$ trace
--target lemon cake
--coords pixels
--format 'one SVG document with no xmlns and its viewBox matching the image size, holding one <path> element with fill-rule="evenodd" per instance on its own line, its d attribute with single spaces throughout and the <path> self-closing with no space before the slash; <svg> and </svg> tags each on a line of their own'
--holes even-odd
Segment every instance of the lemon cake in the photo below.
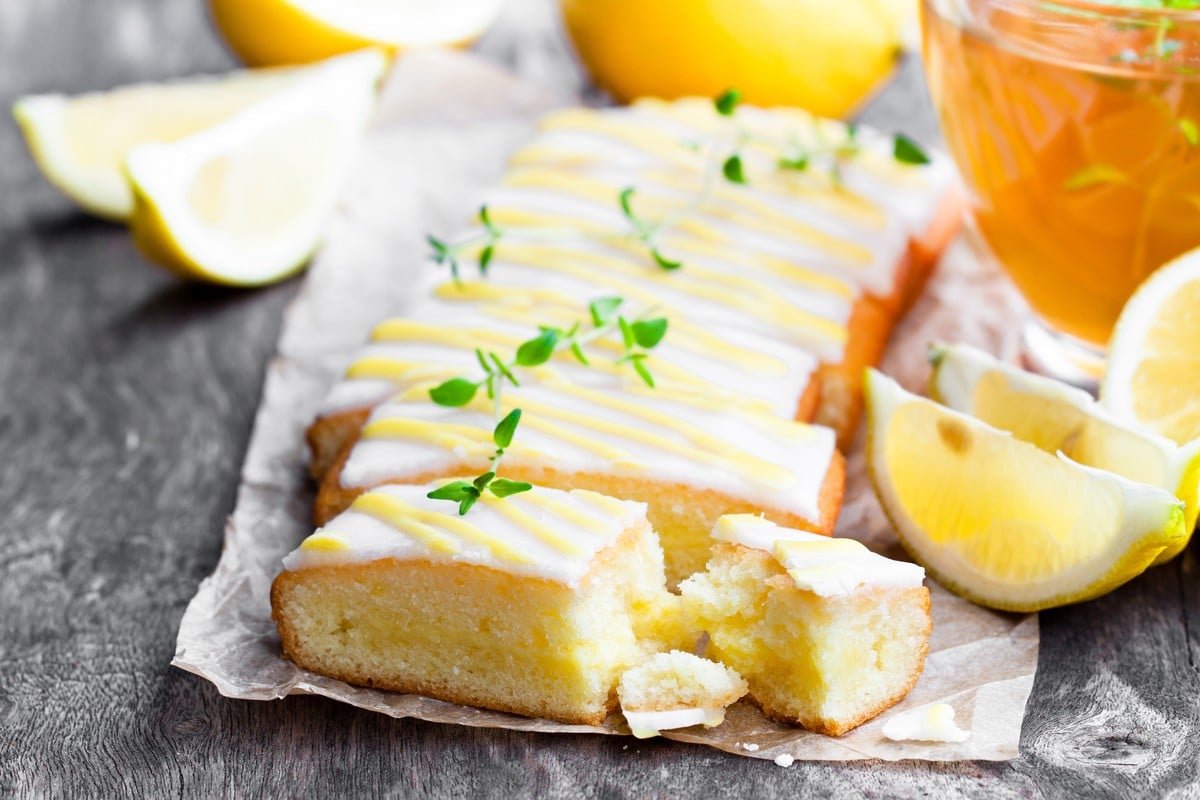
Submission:
<svg viewBox="0 0 1200 800">
<path fill-rule="evenodd" d="M 415 693 L 449 701 L 570 723 L 599 724 L 616 706 L 616 686 L 622 674 L 646 659 L 666 599 L 661 547 L 646 521 L 644 505 L 583 491 L 565 492 L 538 488 L 502 499 L 487 494 L 464 517 L 453 505 L 425 497 L 434 486 L 391 485 L 361 495 L 347 511 L 307 538 L 284 562 L 285 569 L 273 583 L 270 602 L 286 655 L 300 667 L 358 685 Z"/>
<path fill-rule="evenodd" d="M 560 489 L 586 489 L 648 504 L 648 515 L 666 551 L 668 577 L 672 585 L 704 566 L 709 548 L 708 533 L 721 515 L 745 512 L 763 513 L 780 523 L 829 535 L 836 521 L 844 487 L 844 464 L 831 429 L 797 423 L 735 405 L 727 396 L 616 383 L 627 379 L 584 369 L 575 381 L 547 375 L 504 392 L 501 412 L 523 409 L 521 430 L 504 455 L 504 477 Z M 390 483 L 425 483 L 444 477 L 486 471 L 494 450 L 491 434 L 494 405 L 483 396 L 460 408 L 444 408 L 419 396 L 387 402 L 374 411 L 355 444 L 322 483 L 316 500 L 319 525 L 349 506 L 356 496 L 372 487 Z"/>
<path fill-rule="evenodd" d="M 714 727 L 724 722 L 725 708 L 747 694 L 748 685 L 735 671 L 723 665 L 677 649 L 657 654 L 621 676 L 617 691 L 622 712 L 634 736 L 644 738 L 655 736 L 661 731 L 700 725 Z"/>
<path fill-rule="evenodd" d="M 861 368 L 878 360 L 897 317 L 921 287 L 937 255 L 957 227 L 959 206 L 951 165 L 940 155 L 924 166 L 897 163 L 890 138 L 794 110 L 739 107 L 731 119 L 718 114 L 709 100 L 646 101 L 617 109 L 563 111 L 544 118 L 539 135 L 514 155 L 505 181 L 482 198 L 488 210 L 486 226 L 506 233 L 461 254 L 463 281 L 450 282 L 443 266 L 415 289 L 415 309 L 380 326 L 325 402 L 309 433 L 314 477 L 321 478 L 353 439 L 373 408 L 413 382 L 413 369 L 427 378 L 473 365 L 481 325 L 488 333 L 511 334 L 501 322 L 541 323 L 534 314 L 564 315 L 598 297 L 619 296 L 641 308 L 657 307 L 671 322 L 673 339 L 655 357 L 688 387 L 716 385 L 761 401 L 777 416 L 831 425 L 846 445 L 861 415 Z M 739 156 L 746 165 L 748 184 L 713 179 L 706 152 L 737 144 L 734 124 L 754 138 Z M 813 153 L 811 168 L 780 170 L 776 164 L 796 146 Z M 819 155 L 852 138 L 855 156 L 834 162 Z M 640 223 L 628 218 L 617 201 L 624 189 L 634 189 L 628 204 Z M 652 249 L 638 238 L 637 224 L 655 226 Z M 475 265 L 487 250 L 487 280 L 475 279 Z M 484 229 L 477 226 L 465 235 L 478 238 Z M 655 257 L 682 267 L 664 269 Z"/>
<path fill-rule="evenodd" d="M 715 542 L 706 570 L 684 581 L 680 587 L 686 626 L 709 634 L 708 656 L 735 669 L 748 681 L 750 697 L 769 717 L 830 735 L 839 735 L 874 717 L 903 698 L 915 684 L 923 668 L 931 629 L 929 593 L 923 585 L 924 571 L 918 565 L 886 559 L 854 540 L 828 538 L 782 528 L 756 516 L 738 515 L 721 519 L 712 531 Z"/>
</svg>

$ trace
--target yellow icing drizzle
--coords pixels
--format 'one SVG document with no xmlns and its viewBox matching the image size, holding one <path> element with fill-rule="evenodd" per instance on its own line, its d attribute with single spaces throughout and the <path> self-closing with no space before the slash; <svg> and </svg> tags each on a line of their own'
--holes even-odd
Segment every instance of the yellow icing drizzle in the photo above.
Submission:
<svg viewBox="0 0 1200 800">
<path fill-rule="evenodd" d="M 778 541 L 775 545 L 775 554 L 778 560 L 790 562 L 794 560 L 842 554 L 850 554 L 857 555 L 867 551 L 866 546 L 854 539 L 844 538 L 829 538 L 819 541 Z"/>
<path fill-rule="evenodd" d="M 727 248 L 718 248 L 707 244 L 678 237 L 673 239 L 669 235 L 664 237 L 664 243 L 669 242 L 673 252 L 681 251 L 683 255 L 697 255 L 732 264 L 742 268 L 797 285 L 809 291 L 832 295 L 847 301 L 854 299 L 859 293 L 851 286 L 842 280 L 801 266 L 778 257 L 762 253 L 749 253 Z M 751 276 L 743 275 L 730 277 L 744 281 Z M 711 270 L 705 270 L 726 277 L 724 273 Z M 688 268 L 692 269 L 693 265 L 689 263 Z"/>
<path fill-rule="evenodd" d="M 325 529 L 321 529 L 304 539 L 299 548 L 308 551 L 342 551 L 350 549 L 348 541 L 341 535 Z"/>
<path fill-rule="evenodd" d="M 372 516 L 401 532 L 416 538 L 431 549 L 442 553 L 453 554 L 461 551 L 460 545 L 450 534 L 464 540 L 483 546 L 499 558 L 517 563 L 532 563 L 533 559 L 515 550 L 499 538 L 487 533 L 466 519 L 455 514 L 422 509 L 391 495 L 381 492 L 369 492 L 356 499 L 350 509 Z"/>
<path fill-rule="evenodd" d="M 433 422 L 425 420 L 394 417 L 387 417 L 369 422 L 362 430 L 361 436 L 366 439 L 388 438 L 423 441 L 443 449 L 450 450 L 460 447 L 469 448 L 478 444 L 490 449 L 491 441 L 491 432 L 481 428 L 469 425 Z"/>
<path fill-rule="evenodd" d="M 545 117 L 540 127 L 543 131 L 574 130 L 594 134 L 613 139 L 644 152 L 671 162 L 695 166 L 697 170 L 703 161 L 699 155 L 685 146 L 681 139 L 647 125 L 630 124 L 627 120 L 619 120 L 608 114 L 602 114 L 584 109 L 571 109 Z"/>
<path fill-rule="evenodd" d="M 842 564 L 828 564 L 796 568 L 787 570 L 788 574 L 798 586 L 809 585 L 836 578 L 847 570 L 848 565 Z"/>
<path fill-rule="evenodd" d="M 881 208 L 866 198 L 848 191 L 833 192 L 806 184 L 793 188 L 791 184 L 769 178 L 765 181 L 756 175 L 753 185 L 753 193 L 775 199 L 794 202 L 800 200 L 808 204 L 819 206 L 835 214 L 867 227 L 882 229 L 886 224 L 887 217 Z M 724 201 L 738 204 L 748 211 L 776 221 L 780 224 L 792 224 L 796 220 L 793 216 L 751 194 L 743 187 L 737 187 L 726 184 L 717 184 L 712 191 L 714 197 Z M 667 170 L 657 170 L 645 173 L 647 180 L 660 185 L 682 191 L 695 191 L 695 176 Z"/>
<path fill-rule="evenodd" d="M 586 550 L 575 542 L 555 531 L 551 526 L 520 509 L 517 502 L 496 497 L 485 493 L 479 501 L 503 516 L 523 530 L 532 534 L 552 548 L 568 556 L 579 557 L 586 555 Z"/>
<path fill-rule="evenodd" d="M 585 500 L 594 506 L 602 513 L 614 516 L 622 512 L 625 502 L 619 499 L 588 490 L 576 489 L 571 492 L 572 496 L 577 499 L 581 499 Z"/>
<path fill-rule="evenodd" d="M 666 273 L 642 268 L 623 259 L 591 251 L 501 243 L 496 246 L 497 257 L 528 268 L 546 270 L 573 276 L 582 281 L 602 286 L 628 299 L 633 299 L 646 306 L 663 305 L 659 297 L 635 281 L 627 280 L 622 276 L 653 282 L 664 288 L 705 300 L 719 306 L 745 311 L 750 317 L 770 321 L 783 333 L 805 330 L 819 338 L 839 344 L 845 344 L 848 334 L 844 326 L 787 303 L 767 287 L 748 281 L 742 284 L 740 293 L 702 284 L 683 275 L 684 270 L 663 277 Z"/>
<path fill-rule="evenodd" d="M 544 418 L 535 418 L 531 416 L 521 418 L 523 426 L 546 434 L 584 450 L 592 452 L 612 462 L 630 466 L 636 464 L 640 465 L 629 452 L 607 444 L 594 438 L 578 432 L 566 426 L 550 422 Z M 526 401 L 522 401 L 522 408 L 527 408 L 531 405 Z"/>
<path fill-rule="evenodd" d="M 404 381 L 430 380 L 443 376 L 450 376 L 455 370 L 427 362 L 417 362 L 378 356 L 369 356 L 360 359 L 352 364 L 345 373 L 347 379 L 382 379 L 397 383 Z"/>
<path fill-rule="evenodd" d="M 472 329 L 438 325 L 400 318 L 393 318 L 380 323 L 373 332 L 372 339 L 377 342 L 418 340 L 452 347 L 471 349 L 477 346 L 481 340 L 514 347 L 518 346 L 523 340 L 516 336 L 506 334 L 492 330 Z"/>
<path fill-rule="evenodd" d="M 781 239 L 801 242 L 852 262 L 868 264 L 873 260 L 870 250 L 847 240 L 829 235 L 788 215 L 766 216 L 736 208 L 710 203 L 696 210 L 696 214 L 711 218 L 722 219 L 741 228 L 762 233 Z M 505 183 L 510 186 L 550 190 L 607 206 L 612 204 L 623 187 L 619 185 L 584 175 L 556 170 L 527 170 L 510 173 Z M 674 203 L 642 185 L 633 201 L 638 214 L 658 218 L 665 218 L 684 209 L 687 205 L 686 198 Z M 700 219 L 689 217 L 675 224 L 698 236 L 709 238 L 715 234 Z"/>
<path fill-rule="evenodd" d="M 670 345 L 723 361 L 743 371 L 751 371 L 767 377 L 784 377 L 787 373 L 787 365 L 779 358 L 733 344 L 668 309 L 662 309 L 662 313 L 670 319 L 671 331 Z M 563 325 L 571 325 L 583 312 L 581 305 L 563 292 L 487 284 L 479 294 L 491 302 L 479 308 L 480 312 L 505 321 L 527 323 L 529 312 L 536 310 L 545 316 L 556 315 Z M 455 299 L 460 296 L 475 300 L 477 282 L 465 282 L 461 285 L 466 291 L 461 293 L 450 284 L 439 285 L 434 293 L 441 299 Z M 679 381 L 702 385 L 707 383 L 689 371 L 672 364 L 663 375 Z M 610 350 L 619 354 L 620 348 L 613 342 L 603 339 L 592 342 L 589 346 Z M 650 300 L 654 296 L 643 291 L 644 298 Z M 561 353 L 562 358 L 570 360 L 569 354 Z M 509 251 L 501 249 L 502 254 Z"/>
<path fill-rule="evenodd" d="M 442 522 L 437 519 L 438 515 L 424 512 L 399 499 L 387 494 L 370 492 L 357 497 L 351 506 L 352 510 L 371 516 L 386 524 L 411 536 L 433 551 L 449 554 L 459 553 L 461 549 L 455 540 L 441 531 L 427 520 L 433 516 L 435 524 Z"/>
<path fill-rule="evenodd" d="M 605 533 L 609 530 L 610 524 L 602 520 L 550 495 L 541 493 L 527 493 L 522 498 L 522 502 L 539 507 L 567 522 L 574 528 L 585 530 L 597 535 Z M 612 501 L 614 507 L 610 510 L 615 514 L 621 510 L 621 501 L 610 498 L 603 498 Z M 577 493 L 572 496 L 579 500 Z"/>
<path fill-rule="evenodd" d="M 580 428 L 593 430 L 615 438 L 632 441 L 667 452 L 671 452 L 690 460 L 726 467 L 732 467 L 756 482 L 773 486 L 787 486 L 791 476 L 787 470 L 760 459 L 671 415 L 576 386 L 564 384 L 554 387 L 557 391 L 578 396 L 667 430 L 671 430 L 699 446 L 689 446 L 653 431 L 637 429 L 626 424 L 598 418 L 525 398 L 520 399 L 521 407 L 530 413 L 531 417 L 558 419 Z"/>
</svg>

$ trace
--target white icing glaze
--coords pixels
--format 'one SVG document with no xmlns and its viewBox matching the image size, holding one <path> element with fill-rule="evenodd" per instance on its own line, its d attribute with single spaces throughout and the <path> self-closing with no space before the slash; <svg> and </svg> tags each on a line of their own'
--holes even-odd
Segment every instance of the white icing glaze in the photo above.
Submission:
<svg viewBox="0 0 1200 800">
<path fill-rule="evenodd" d="M 784 528 L 759 516 L 747 514 L 733 514 L 720 517 L 715 524 L 711 534 L 712 538 L 718 541 L 737 544 L 773 553 L 776 543 L 780 541 L 804 541 L 825 540 L 829 538 L 820 535 L 798 530 Z"/>
<path fill-rule="evenodd" d="M 517 437 L 504 458 L 508 466 L 552 467 L 559 473 L 637 474 L 648 479 L 720 491 L 759 505 L 782 509 L 812 520 L 820 519 L 819 495 L 836 442 L 830 429 L 790 422 L 724 404 L 720 396 L 627 386 L 620 393 L 612 391 L 613 375 L 581 370 L 577 381 L 564 382 L 543 378 L 504 392 L 504 409 L 519 407 L 525 411 Z M 487 399 L 477 398 L 470 407 L 444 408 L 426 401 L 385 403 L 374 411 L 339 478 L 344 487 L 367 487 L 386 480 L 433 471 L 469 472 L 483 469 L 494 447 L 489 439 L 494 417 Z M 404 424 L 403 436 L 385 435 L 390 420 Z"/>
<path fill-rule="evenodd" d="M 906 589 L 922 586 L 925 571 L 919 565 L 888 559 L 867 549 L 861 542 L 847 538 L 834 538 L 782 527 L 760 517 L 749 515 L 725 515 L 718 520 L 712 533 L 714 539 L 771 552 L 800 588 L 824 597 L 850 594 L 862 587 Z"/>
<path fill-rule="evenodd" d="M 963 742 L 970 738 L 970 733 L 959 728 L 955 721 L 955 709 L 947 703 L 937 703 L 926 707 L 920 708 L 897 715 L 888 720 L 882 728 L 882 735 L 891 741 L 916 741 L 954 743 Z"/>
<path fill-rule="evenodd" d="M 417 381 L 439 381 L 458 375 L 479 372 L 473 348 L 484 342 L 505 355 L 536 332 L 530 320 L 567 326 L 588 318 L 587 301 L 560 292 L 556 281 L 545 281 L 534 297 L 521 283 L 521 272 L 500 261 L 497 271 L 487 285 L 488 292 L 505 295 L 505 303 L 447 299 L 457 292 L 450 284 L 442 287 L 440 294 L 419 304 L 404 320 L 428 325 L 430 333 L 403 339 L 374 339 L 359 351 L 347 376 L 335 386 L 323 404 L 322 414 L 375 405 Z M 665 316 L 673 323 L 669 334 L 651 354 L 651 367 L 661 385 L 713 392 L 728 392 L 732 387 L 743 401 L 752 401 L 779 417 L 794 417 L 798 400 L 817 366 L 817 360 L 800 346 L 767 335 L 766 330 L 730 328 L 717 335 L 719 347 L 712 346 L 713 332 L 688 322 L 661 303 L 653 314 Z M 613 333 L 604 341 L 587 346 L 595 364 L 611 363 L 619 354 L 619 334 Z M 384 378 L 361 369 L 375 360 L 410 365 L 403 377 Z M 554 361 L 560 371 L 577 367 L 571 354 L 564 352 Z M 621 372 L 636 383 L 640 381 L 628 366 Z M 459 337 L 456 343 L 437 341 L 438 335 Z M 647 310 L 630 302 L 629 314 Z"/>
<path fill-rule="evenodd" d="M 817 519 L 819 490 L 833 453 L 833 434 L 777 422 L 792 417 L 817 365 L 842 360 L 851 311 L 864 290 L 890 295 L 911 232 L 902 205 L 911 201 L 932 212 L 945 188 L 936 169 L 906 168 L 876 157 L 885 140 L 862 131 L 865 152 L 842 165 L 849 191 L 834 187 L 822 169 L 805 176 L 779 177 L 771 147 L 747 146 L 744 156 L 764 177 L 745 188 L 717 180 L 706 200 L 655 238 L 661 252 L 686 264 L 672 273 L 657 267 L 615 202 L 622 187 L 635 186 L 634 209 L 646 219 L 662 219 L 690 203 L 706 180 L 706 143 L 726 141 L 729 122 L 714 113 L 709 101 L 689 100 L 671 104 L 645 102 L 628 109 L 565 112 L 545 119 L 543 132 L 514 158 L 507 180 L 485 197 L 493 220 L 508 232 L 495 249 L 485 290 L 464 291 L 447 282 L 425 286 L 410 320 L 425 323 L 431 333 L 371 342 L 327 400 L 322 413 L 375 406 L 397 391 L 400 399 L 376 409 L 371 422 L 419 422 L 424 434 L 393 424 L 389 435 L 366 436 L 353 450 L 339 480 L 351 488 L 432 470 L 472 470 L 486 462 L 491 415 L 482 403 L 466 409 L 443 409 L 428 401 L 428 388 L 450 377 L 478 375 L 473 349 L 478 345 L 507 355 L 542 322 L 566 327 L 587 317 L 587 302 L 605 296 L 624 296 L 629 307 L 667 316 L 671 332 L 649 358 L 660 388 L 645 396 L 631 370 L 584 370 L 557 357 L 519 390 L 504 392 L 509 406 L 536 404 L 543 410 L 527 415 L 511 459 L 564 472 L 638 472 L 654 478 L 717 490 Z M 844 126 L 796 112 L 743 109 L 737 119 L 758 134 L 844 135 Z M 585 235 L 560 239 L 520 235 L 528 228 L 563 228 Z M 626 406 L 598 403 L 567 389 L 573 386 L 607 394 Z M 472 278 L 475 254 L 463 253 L 461 269 Z M 472 426 L 481 436 L 465 437 L 448 426 Z M 569 420 L 554 417 L 561 410 L 575 413 Z M 471 335 L 446 338 L 451 328 Z"/>
<path fill-rule="evenodd" d="M 516 290 L 548 287 L 582 304 L 607 292 L 659 306 L 671 320 L 718 328 L 732 338 L 751 336 L 743 344 L 760 351 L 769 339 L 796 370 L 798 380 L 777 382 L 773 392 L 764 391 L 751 373 L 748 391 L 772 400 L 778 415 L 790 416 L 816 360 L 834 364 L 841 359 L 851 307 L 862 287 L 883 294 L 890 293 L 896 265 L 906 252 L 908 234 L 925 230 L 951 182 L 952 171 L 940 156 L 929 168 L 898 167 L 889 156 L 890 139 L 865 129 L 858 134 L 866 152 L 842 165 L 849 192 L 837 192 L 816 182 L 764 180 L 737 187 L 717 181 L 708 204 L 689 215 L 691 225 L 666 229 L 658 238 L 662 251 L 686 262 L 688 269 L 671 274 L 657 269 L 642 250 L 593 239 L 534 245 L 587 268 L 583 274 L 556 271 L 507 253 L 507 243 L 497 251 L 490 281 Z M 614 201 L 623 187 L 637 186 L 636 206 L 649 202 L 658 215 L 689 202 L 700 184 L 704 158 L 690 145 L 719 140 L 723 124 L 705 99 L 673 102 L 642 101 L 629 108 L 596 112 L 570 111 L 547 118 L 544 132 L 518 155 L 505 183 L 484 198 L 496 213 L 541 214 L 565 227 L 598 226 L 618 236 L 630 228 Z M 741 123 L 759 133 L 811 140 L 815 119 L 802 112 L 743 108 L 737 113 Z M 334 388 L 321 413 L 372 405 L 387 397 L 387 381 L 348 379 Z M 795 240 L 801 228 L 868 254 L 866 264 L 849 263 L 824 247 Z M 414 313 L 447 320 L 445 303 L 420 303 Z M 777 152 L 746 152 L 747 161 L 762 161 L 771 176 Z M 728 386 L 745 387 L 735 360 L 729 375 L 716 376 Z M 844 328 L 839 337 L 805 322 L 808 317 Z M 845 136 L 842 124 L 825 121 L 820 126 L 829 137 Z M 668 359 L 678 331 L 669 338 L 660 355 Z M 652 146 L 643 150 L 638 138 L 648 135 Z M 824 276 L 824 285 L 805 279 L 806 275 Z M 615 260 L 626 268 L 623 273 L 607 267 Z M 519 232 L 521 223 L 505 225 Z"/>
<path fill-rule="evenodd" d="M 283 560 L 287 570 L 391 559 L 474 564 L 576 586 L 589 569 L 593 556 L 611 544 L 624 530 L 645 519 L 645 505 L 579 490 L 567 492 L 539 487 L 501 500 L 487 493 L 466 516 L 459 516 L 456 503 L 426 498 L 427 493 L 449 481 L 440 481 L 427 486 L 386 485 L 363 495 L 351 507 L 318 530 Z"/>
<path fill-rule="evenodd" d="M 661 731 L 677 729 L 702 724 L 706 727 L 714 727 L 720 725 L 725 719 L 725 708 L 708 709 L 700 708 L 680 708 L 660 711 L 639 711 L 621 710 L 633 734 L 636 738 L 650 738 L 658 735 Z"/>
</svg>

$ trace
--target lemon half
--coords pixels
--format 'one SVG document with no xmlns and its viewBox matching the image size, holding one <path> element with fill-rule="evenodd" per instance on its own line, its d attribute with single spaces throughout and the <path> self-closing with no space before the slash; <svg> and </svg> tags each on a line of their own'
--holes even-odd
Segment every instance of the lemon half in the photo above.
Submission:
<svg viewBox="0 0 1200 800">
<path fill-rule="evenodd" d="M 169 144 L 144 144 L 130 151 L 125 162 L 135 201 L 130 222 L 135 241 L 147 257 L 183 276 L 232 285 L 251 286 L 275 281 L 302 267 L 317 246 L 337 198 L 339 185 L 374 107 L 377 83 L 388 61 L 380 51 L 366 51 L 329 60 L 305 74 L 304 79 L 204 131 Z"/>
<path fill-rule="evenodd" d="M 1193 531 L 1200 506 L 1200 439 L 1182 448 L 1171 441 L 1117 420 L 1084 391 L 1004 363 L 983 352 L 965 345 L 934 345 L 930 352 L 934 367 L 930 383 L 930 396 L 936 401 L 1009 433 L 1050 453 L 1060 452 L 1080 464 L 1112 472 L 1134 481 L 1161 487 L 1185 502 L 1185 531 Z M 1160 554 L 1157 564 L 1177 555 L 1187 545 L 1187 536 Z"/>
<path fill-rule="evenodd" d="M 20 98 L 12 109 L 36 163 L 48 180 L 89 213 L 115 221 L 125 221 L 133 209 L 133 197 L 123 170 L 124 157 L 133 147 L 150 142 L 172 142 L 216 124 L 292 83 L 298 73 L 294 70 L 238 71 L 225 76 L 154 85 L 145 84 L 71 97 L 59 95 L 39 95 Z"/>
<path fill-rule="evenodd" d="M 1101 401 L 1114 415 L 1137 424 L 1182 444 L 1200 438 L 1200 248 L 1189 252 L 1156 271 L 1137 289 L 1120 314 L 1110 342 L 1107 371 L 1101 390 Z"/>
<path fill-rule="evenodd" d="M 307 63 L 372 46 L 383 47 L 395 51 L 421 46 L 467 44 L 479 36 L 498 16 L 504 0 L 209 0 L 213 20 L 232 50 L 248 65 L 261 66 Z"/>
<path fill-rule="evenodd" d="M 907 550 L 941 583 L 971 601 L 1002 610 L 1033 611 L 1091 599 L 1108 592 L 1143 572 L 1166 549 L 1185 537 L 1183 504 L 1163 489 L 1139 483 L 1050 454 L 1001 430 L 907 392 L 882 374 L 869 369 L 866 381 L 868 416 L 868 469 L 878 498 Z"/>
</svg>

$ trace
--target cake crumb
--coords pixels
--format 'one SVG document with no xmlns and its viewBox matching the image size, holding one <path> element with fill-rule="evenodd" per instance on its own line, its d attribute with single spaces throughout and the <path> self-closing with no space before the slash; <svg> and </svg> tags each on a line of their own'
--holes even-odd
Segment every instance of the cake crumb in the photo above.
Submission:
<svg viewBox="0 0 1200 800">
<path fill-rule="evenodd" d="M 746 743 L 741 746 L 745 749 L 750 752 L 754 752 L 760 749 L 760 745 L 753 743 Z"/>
<path fill-rule="evenodd" d="M 785 754 L 777 755 L 773 762 L 778 766 L 786 768 L 791 766 L 794 762 L 795 758 L 789 754 Z"/>
</svg>

